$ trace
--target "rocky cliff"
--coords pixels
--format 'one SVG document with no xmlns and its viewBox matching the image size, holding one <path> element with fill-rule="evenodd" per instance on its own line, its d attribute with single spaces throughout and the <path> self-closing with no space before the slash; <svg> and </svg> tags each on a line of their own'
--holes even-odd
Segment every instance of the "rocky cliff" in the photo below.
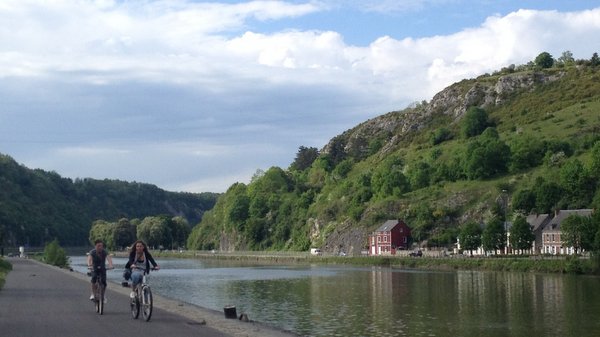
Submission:
<svg viewBox="0 0 600 337">
<path fill-rule="evenodd" d="M 364 140 L 380 137 L 387 140 L 383 148 L 383 153 L 392 148 L 402 139 L 412 132 L 418 131 L 426 127 L 435 115 L 447 115 L 456 123 L 470 107 L 475 106 L 487 109 L 501 104 L 515 94 L 523 91 L 532 90 L 537 86 L 560 79 L 566 72 L 559 72 L 554 73 L 536 72 L 516 73 L 499 76 L 487 76 L 476 79 L 466 80 L 456 83 L 446 88 L 434 96 L 430 102 L 419 103 L 403 110 L 388 113 L 369 120 L 360 124 L 354 128 L 346 131 L 341 136 L 344 151 L 349 154 L 351 149 L 362 148 L 361 152 L 365 152 L 368 145 Z M 333 138 L 320 152 L 329 153 L 339 138 Z"/>
</svg>

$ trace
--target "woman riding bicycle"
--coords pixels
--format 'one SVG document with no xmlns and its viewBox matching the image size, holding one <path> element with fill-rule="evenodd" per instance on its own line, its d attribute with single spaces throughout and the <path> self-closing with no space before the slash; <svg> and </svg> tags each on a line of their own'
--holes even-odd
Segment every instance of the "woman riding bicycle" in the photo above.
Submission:
<svg viewBox="0 0 600 337">
<path fill-rule="evenodd" d="M 149 273 L 151 263 L 156 270 L 161 269 L 148 250 L 146 244 L 141 240 L 137 240 L 131 247 L 129 255 L 129 259 L 125 267 L 127 269 L 131 268 L 132 290 L 131 297 L 135 297 L 135 290 L 137 285 L 141 283 L 144 273 Z"/>
</svg>

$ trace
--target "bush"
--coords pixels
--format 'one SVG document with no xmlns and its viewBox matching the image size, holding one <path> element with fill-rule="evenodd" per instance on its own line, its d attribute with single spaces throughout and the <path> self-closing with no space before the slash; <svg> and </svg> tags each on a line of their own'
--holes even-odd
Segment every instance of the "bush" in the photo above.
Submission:
<svg viewBox="0 0 600 337">
<path fill-rule="evenodd" d="M 63 248 L 61 248 L 59 244 L 57 239 L 56 239 L 46 245 L 44 249 L 44 261 L 48 264 L 54 265 L 63 268 L 68 266 L 68 259 L 66 254 Z"/>
<path fill-rule="evenodd" d="M 0 289 L 2 288 L 5 282 L 5 278 L 7 273 L 12 269 L 12 265 L 11 264 L 0 257 Z"/>
<path fill-rule="evenodd" d="M 581 262 L 577 256 L 568 256 L 566 259 L 565 269 L 565 273 L 572 274 L 581 274 L 583 271 L 583 267 Z"/>
</svg>

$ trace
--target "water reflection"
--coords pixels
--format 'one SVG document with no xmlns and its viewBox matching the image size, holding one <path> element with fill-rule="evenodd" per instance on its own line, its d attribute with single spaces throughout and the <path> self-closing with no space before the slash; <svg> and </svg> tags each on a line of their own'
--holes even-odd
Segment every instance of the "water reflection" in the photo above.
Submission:
<svg viewBox="0 0 600 337">
<path fill-rule="evenodd" d="M 165 296 L 220 311 L 226 305 L 235 304 L 239 313 L 246 312 L 251 319 L 264 322 L 308 336 L 503 336 L 597 336 L 600 326 L 597 316 L 600 312 L 600 279 L 596 277 L 493 272 L 445 272 L 411 271 L 386 268 L 367 268 L 313 265 L 299 266 L 246 266 L 230 262 L 191 260 L 161 259 L 161 271 L 152 274 L 151 282 L 155 291 Z M 76 270 L 85 271 L 85 259 L 73 258 L 71 263 Z M 109 273 L 109 279 L 119 282 L 122 273 L 118 270 Z M 115 259 L 115 265 L 124 266 L 125 259 Z"/>
</svg>

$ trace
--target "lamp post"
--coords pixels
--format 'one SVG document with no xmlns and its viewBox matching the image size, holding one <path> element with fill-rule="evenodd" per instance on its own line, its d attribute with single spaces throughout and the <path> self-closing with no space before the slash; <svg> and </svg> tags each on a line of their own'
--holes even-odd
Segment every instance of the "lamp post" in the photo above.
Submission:
<svg viewBox="0 0 600 337">
<path fill-rule="evenodd" d="M 505 233 L 506 239 L 505 250 L 505 254 L 508 254 L 509 250 L 509 236 L 507 226 L 507 211 L 508 195 L 507 190 L 503 189 L 502 192 L 502 200 L 503 204 L 504 218 L 503 220 Z"/>
</svg>

